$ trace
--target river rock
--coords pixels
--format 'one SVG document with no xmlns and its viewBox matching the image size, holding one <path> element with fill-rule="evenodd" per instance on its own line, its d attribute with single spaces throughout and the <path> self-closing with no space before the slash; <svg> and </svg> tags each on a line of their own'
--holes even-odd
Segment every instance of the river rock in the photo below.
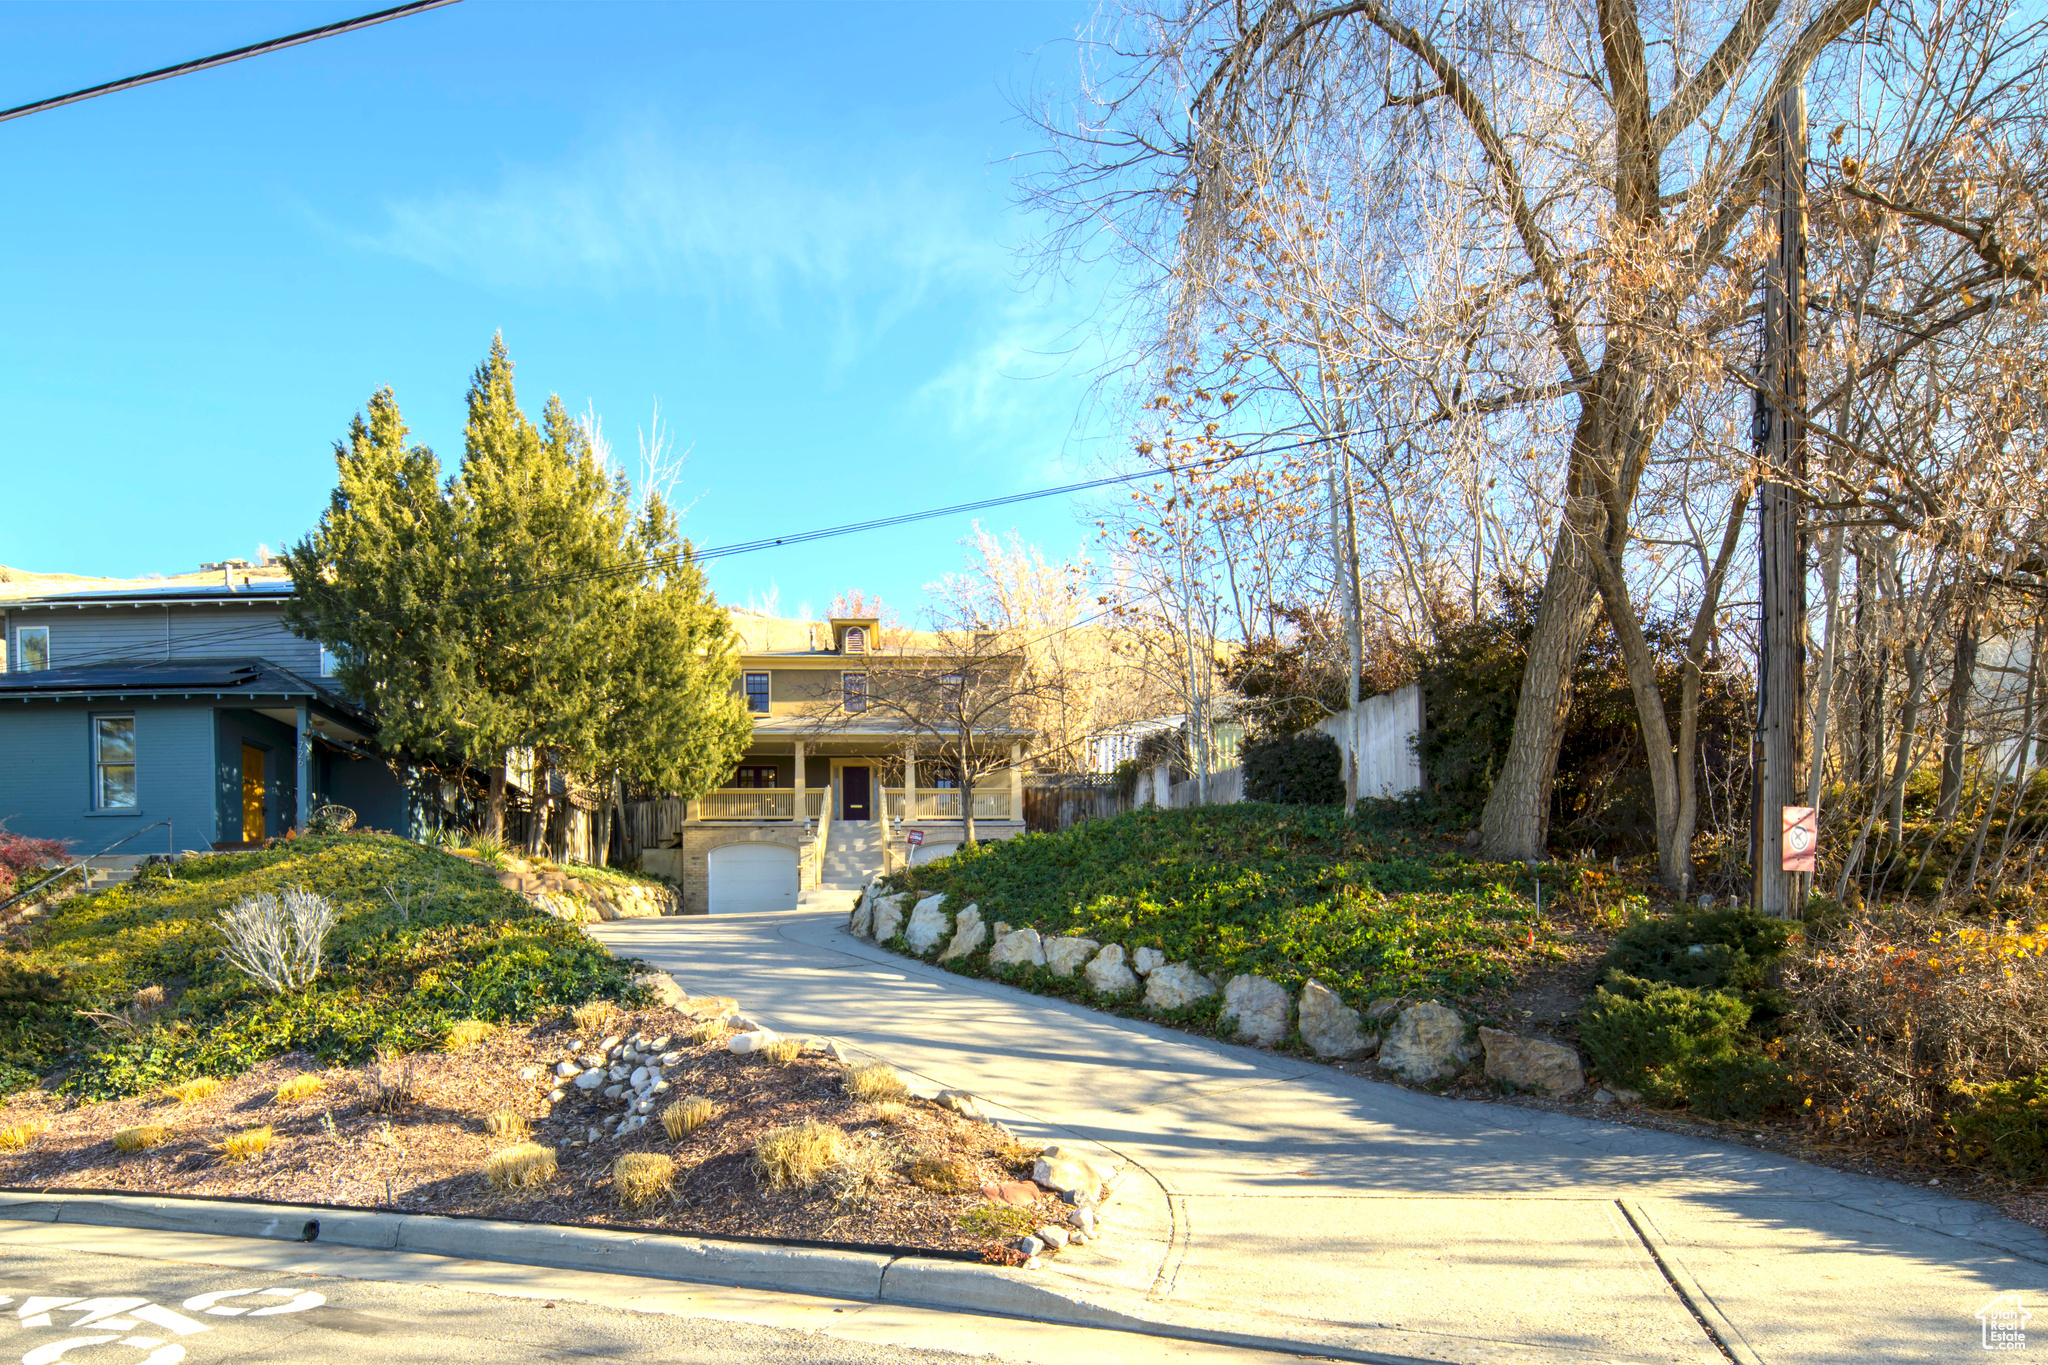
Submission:
<svg viewBox="0 0 2048 1365">
<path fill-rule="evenodd" d="M 1421 1003 L 1402 1008 L 1379 1050 L 1379 1065 L 1417 1083 L 1452 1076 L 1475 1054 L 1475 1047 L 1464 1040 L 1465 1021 L 1456 1011 L 1435 1003 Z"/>
<path fill-rule="evenodd" d="M 953 939 L 939 955 L 938 961 L 945 962 L 969 955 L 981 949 L 988 940 L 988 930 L 977 904 L 971 903 L 956 915 Z"/>
<path fill-rule="evenodd" d="M 1144 1003 L 1147 1008 L 1157 1011 L 1179 1008 L 1215 995 L 1217 991 L 1214 983 L 1186 962 L 1155 967 L 1149 974 Z"/>
<path fill-rule="evenodd" d="M 1026 927 L 998 937 L 990 951 L 988 960 L 991 966 L 1020 965 L 1044 966 L 1046 959 L 1043 942 L 1038 932 L 1034 928 Z"/>
<path fill-rule="evenodd" d="M 603 1069 L 594 1068 L 583 1072 L 574 1078 L 574 1083 L 577 1088 L 586 1091 L 593 1090 L 606 1083 L 607 1074 Z"/>
<path fill-rule="evenodd" d="M 1102 948 L 1084 970 L 1085 979 L 1097 993 L 1106 996 L 1127 994 L 1138 986 L 1138 979 L 1126 963 L 1125 953 L 1121 945 L 1112 943 Z"/>
<path fill-rule="evenodd" d="M 1148 976 L 1155 970 L 1164 965 L 1166 960 L 1162 951 L 1149 947 L 1138 948 L 1132 958 L 1132 967 L 1138 976 Z"/>
<path fill-rule="evenodd" d="M 907 896 L 882 896 L 876 899 L 873 917 L 873 939 L 878 943 L 885 943 L 896 936 L 902 925 L 905 913 L 904 904 Z"/>
<path fill-rule="evenodd" d="M 1038 1185 L 1062 1194 L 1081 1194 L 1093 1199 L 1110 1178 L 1113 1171 L 1071 1147 L 1055 1144 L 1047 1147 L 1034 1164 L 1032 1179 Z"/>
<path fill-rule="evenodd" d="M 584 1069 L 573 1061 L 566 1060 L 557 1064 L 553 1071 L 555 1075 L 562 1078 L 572 1078 L 580 1073 Z"/>
<path fill-rule="evenodd" d="M 920 956 L 928 954 L 947 934 L 949 928 L 948 919 L 943 909 L 944 895 L 932 895 L 920 899 L 913 910 L 904 931 L 905 939 L 912 952 Z"/>
<path fill-rule="evenodd" d="M 1579 1054 L 1573 1047 L 1547 1040 L 1517 1035 L 1504 1031 L 1483 1027 L 1478 1031 L 1485 1051 L 1485 1073 L 1488 1078 L 1507 1083 L 1523 1090 L 1542 1090 L 1554 1095 L 1570 1094 L 1584 1087 L 1585 1079 Z"/>
<path fill-rule="evenodd" d="M 1101 947 L 1098 941 L 1082 937 L 1053 937 L 1045 940 L 1043 945 L 1048 968 L 1056 975 L 1071 978 Z"/>
<path fill-rule="evenodd" d="M 745 1055 L 764 1050 L 779 1037 L 773 1031 L 764 1028 L 737 1034 L 727 1040 L 727 1049 L 734 1054 Z"/>
<path fill-rule="evenodd" d="M 1230 978 L 1224 989 L 1224 1001 L 1219 1017 L 1219 1024 L 1234 1024 L 1234 1035 L 1238 1040 L 1263 1047 L 1276 1046 L 1287 1038 L 1291 1025 L 1292 1002 L 1287 992 L 1276 983 L 1257 975 L 1241 974 Z"/>
<path fill-rule="evenodd" d="M 1338 995 L 1311 978 L 1304 984 L 1298 1007 L 1298 1028 L 1303 1041 L 1318 1057 L 1334 1059 L 1352 1058 L 1371 1053 L 1376 1045 L 1361 1029 L 1359 1013 L 1344 1006 Z"/>
</svg>

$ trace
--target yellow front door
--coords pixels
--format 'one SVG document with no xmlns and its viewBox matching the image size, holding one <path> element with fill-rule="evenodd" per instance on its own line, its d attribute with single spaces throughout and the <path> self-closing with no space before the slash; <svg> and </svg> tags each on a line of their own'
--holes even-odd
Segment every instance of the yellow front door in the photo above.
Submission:
<svg viewBox="0 0 2048 1365">
<path fill-rule="evenodd" d="M 257 842 L 266 838 L 264 764 L 264 751 L 244 743 L 241 752 L 242 795 L 242 839 L 247 842 Z"/>
</svg>

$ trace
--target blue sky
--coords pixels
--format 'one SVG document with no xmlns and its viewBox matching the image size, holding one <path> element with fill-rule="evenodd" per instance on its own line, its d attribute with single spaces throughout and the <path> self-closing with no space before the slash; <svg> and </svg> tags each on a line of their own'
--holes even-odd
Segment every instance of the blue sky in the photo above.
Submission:
<svg viewBox="0 0 2048 1365">
<path fill-rule="evenodd" d="M 1085 478 L 1116 452 L 1114 423 L 1089 397 L 1091 298 L 1032 285 L 1017 254 L 1036 228 L 1014 205 L 1010 158 L 1037 146 L 1016 102 L 1069 79 L 1085 4 L 573 5 L 467 3 L 0 126 L 10 205 L 0 227 L 0 564 L 111 576 L 176 571 L 297 538 L 317 519 L 332 481 L 331 444 L 372 389 L 392 384 L 412 429 L 452 466 L 460 454 L 463 385 L 496 330 L 504 331 L 530 411 L 556 391 L 574 411 L 592 405 L 628 463 L 656 404 L 692 455 L 677 490 L 699 543 L 719 544 Z M 0 15 L 0 106 L 19 103 L 375 9 L 353 3 L 10 5 Z M 926 582 L 959 565 L 965 523 L 937 523 L 720 562 L 712 575 L 721 597 L 824 608 L 835 591 L 856 586 L 911 610 Z M 1056 500 L 1002 512 L 992 522 L 1067 555 L 1086 537 L 1074 508 Z"/>
</svg>

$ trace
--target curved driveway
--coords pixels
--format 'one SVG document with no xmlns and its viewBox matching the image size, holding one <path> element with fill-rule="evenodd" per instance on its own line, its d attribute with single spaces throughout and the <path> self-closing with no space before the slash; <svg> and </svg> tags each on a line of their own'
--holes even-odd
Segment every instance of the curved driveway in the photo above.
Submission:
<svg viewBox="0 0 2048 1365">
<path fill-rule="evenodd" d="M 1054 1263 L 1062 1289 L 1127 1312 L 1411 1359 L 1852 1362 L 1983 1359 L 1978 1311 L 2001 1294 L 2048 1313 L 2048 1238 L 1977 1204 L 1727 1145 L 1511 1106 L 1442 1099 L 947 973 L 851 938 L 839 913 L 801 910 L 776 914 L 616 921 L 590 927 L 612 949 L 669 970 L 692 993 L 735 996 L 748 1014 L 783 1032 L 828 1035 L 938 1085 L 972 1090 L 1023 1134 L 1081 1139 L 1110 1149 L 1130 1170 L 1104 1218 L 1113 1235 Z"/>
</svg>

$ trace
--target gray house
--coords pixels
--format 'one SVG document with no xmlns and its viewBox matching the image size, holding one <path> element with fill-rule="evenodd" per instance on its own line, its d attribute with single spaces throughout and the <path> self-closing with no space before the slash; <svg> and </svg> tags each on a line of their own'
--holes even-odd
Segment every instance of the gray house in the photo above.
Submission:
<svg viewBox="0 0 2048 1365">
<path fill-rule="evenodd" d="M 70 841 L 75 854 L 91 854 L 132 835 L 119 853 L 143 854 L 249 844 L 305 826 L 310 811 L 330 802 L 352 808 L 363 827 L 409 832 L 412 806 L 406 786 L 374 749 L 374 726 L 332 686 L 321 647 L 286 630 L 281 615 L 291 587 L 280 575 L 228 564 L 205 579 L 120 586 L 37 585 L 28 595 L 0 598 L 0 823 L 15 833 Z"/>
</svg>

